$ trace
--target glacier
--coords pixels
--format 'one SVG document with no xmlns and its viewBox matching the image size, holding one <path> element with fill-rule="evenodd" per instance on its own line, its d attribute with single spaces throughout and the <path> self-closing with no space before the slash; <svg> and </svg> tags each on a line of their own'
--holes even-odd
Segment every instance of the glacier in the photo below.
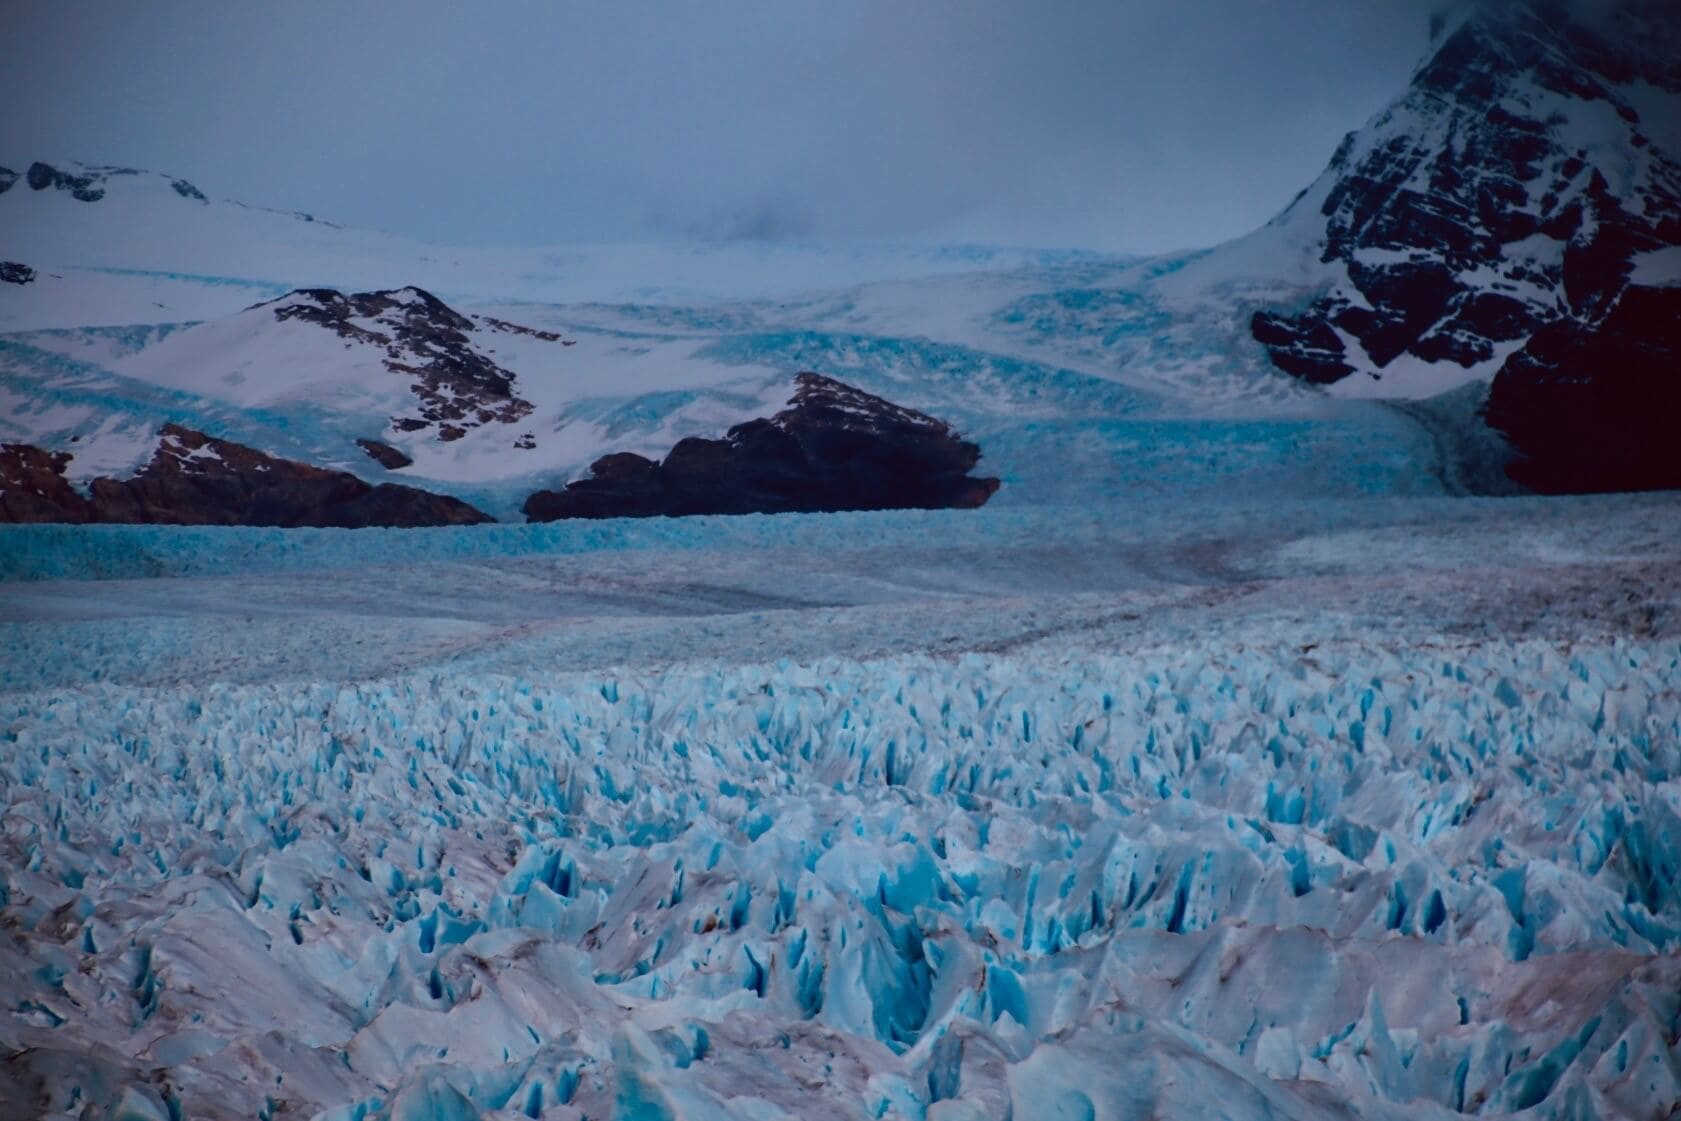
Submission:
<svg viewBox="0 0 1681 1121">
<path fill-rule="evenodd" d="M 1663 1117 L 1681 1102 L 1681 510 L 1668 495 L 1573 500 L 1404 498 L 1109 506 L 767 517 L 423 531 L 280 531 L 131 527 L 15 527 L 2 536 L 0 688 L 0 1115 L 95 1118 L 606 1118 Z"/>
<path fill-rule="evenodd" d="M 811 365 L 956 422 L 1005 486 L 983 510 L 687 518 L 406 530 L 0 525 L 0 1116 L 148 1121 L 204 1116 L 337 1121 L 869 1118 L 933 1121 L 1148 1118 L 1665 1117 L 1681 1104 L 1681 509 L 1672 496 L 1480 497 L 1475 394 L 1421 403 L 1316 400 L 1280 379 L 1251 379 L 1209 326 L 1244 313 L 1244 296 L 1160 323 L 1177 270 L 1145 267 L 1136 301 L 1104 260 L 953 261 L 951 274 L 761 302 L 479 306 L 576 336 L 588 377 L 569 383 L 550 464 L 669 439 L 753 408 L 771 374 Z M 0 341 L 7 436 L 65 433 L 88 465 L 118 464 L 165 415 L 199 418 L 261 446 L 377 475 L 354 448 L 363 417 L 237 403 L 137 376 L 131 361 L 191 326 L 16 331 Z M 535 479 L 466 457 L 451 466 L 453 492 L 507 517 Z M 1172 379 L 1215 368 L 1237 372 L 1188 403 Z"/>
<path fill-rule="evenodd" d="M 1623 52 L 1547 10 L 1491 3 L 1439 26 L 1410 88 L 1346 140 L 1323 173 L 1264 227 L 1225 245 L 1143 258 L 1073 249 L 724 243 L 485 249 L 443 246 L 211 198 L 172 176 L 72 164 L 63 190 L 0 188 L 0 228 L 25 282 L 0 285 L 0 439 L 70 452 L 73 484 L 138 468 L 170 421 L 288 458 L 452 493 L 505 523 L 434 531 L 0 525 L 0 1121 L 519 1121 L 1061 1121 L 1681 1118 L 1681 502 L 1674 493 L 1540 499 L 1504 474 L 1513 449 L 1484 422 L 1485 384 L 1526 333 L 1568 311 L 1589 323 L 1606 284 L 1675 282 L 1675 79 L 1656 2 L 1641 2 Z M 619 450 L 652 455 L 777 408 L 803 368 L 952 422 L 1004 485 L 983 509 L 516 524 L 524 500 Z M 414 440 L 399 474 L 363 453 L 413 403 L 387 352 L 252 307 L 320 286 L 352 293 L 420 286 L 460 311 L 530 413 L 447 440 Z"/>
</svg>

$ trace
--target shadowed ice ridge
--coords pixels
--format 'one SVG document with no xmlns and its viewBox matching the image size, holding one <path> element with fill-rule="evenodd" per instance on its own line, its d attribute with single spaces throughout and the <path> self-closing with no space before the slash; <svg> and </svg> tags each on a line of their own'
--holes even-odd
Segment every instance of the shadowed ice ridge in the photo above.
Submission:
<svg viewBox="0 0 1681 1121">
<path fill-rule="evenodd" d="M 928 657 L 534 677 L 424 673 L 348 686 L 226 685 L 182 691 L 101 685 L 0 699 L 0 988 L 9 1003 L 7 1082 L 41 1094 L 41 1113 L 114 1117 L 533 1118 L 1004 1118 L 1660 1117 L 1681 1099 L 1681 696 L 1681 650 L 1672 642 L 1557 645 L 1539 641 L 1408 647 L 1184 645 L 1125 656 Z"/>
</svg>

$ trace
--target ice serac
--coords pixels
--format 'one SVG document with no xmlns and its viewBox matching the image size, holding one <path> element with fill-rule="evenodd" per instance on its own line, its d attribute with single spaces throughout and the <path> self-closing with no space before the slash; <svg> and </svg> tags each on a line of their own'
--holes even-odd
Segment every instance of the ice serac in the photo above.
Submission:
<svg viewBox="0 0 1681 1121">
<path fill-rule="evenodd" d="M 1614 303 L 1641 255 L 1681 243 L 1681 58 L 1663 45 L 1681 42 L 1681 8 L 1642 0 L 1592 6 L 1542 0 L 1479 4 L 1443 32 L 1403 95 L 1339 148 L 1325 173 L 1275 223 L 1317 232 L 1324 288 L 1307 307 L 1265 307 L 1254 313 L 1250 329 L 1279 369 L 1310 383 L 1362 382 L 1381 395 L 1414 395 L 1407 383 L 1426 368 L 1489 369 L 1539 327 L 1566 319 L 1597 320 Z"/>
<path fill-rule="evenodd" d="M 0 446 L 0 520 L 11 522 L 142 523 L 192 525 L 307 526 L 351 528 L 371 526 L 400 527 L 478 524 L 492 519 L 458 499 L 396 484 L 372 485 L 350 474 L 276 457 L 172 423 L 163 427 L 155 453 L 145 467 L 129 479 L 95 478 L 85 498 L 63 476 L 72 456 L 27 445 Z"/>
<path fill-rule="evenodd" d="M 590 477 L 569 484 L 564 490 L 535 492 L 524 505 L 529 520 L 673 515 L 808 512 L 875 509 L 980 507 L 998 490 L 998 479 L 969 476 L 981 456 L 977 445 L 959 438 L 947 424 L 817 373 L 796 374 L 796 390 L 783 411 L 733 426 L 723 440 L 689 437 L 678 442 L 661 463 L 627 452 L 597 459 Z"/>
<path fill-rule="evenodd" d="M 1505 433 L 1520 455 L 1507 469 L 1515 479 L 1545 494 L 1681 488 L 1681 453 L 1676 442 L 1681 431 L 1681 288 L 1633 286 L 1624 291 L 1608 315 L 1595 324 L 1566 319 L 1542 328 L 1502 366 L 1492 385 L 1486 409 L 1488 423 Z"/>
<path fill-rule="evenodd" d="M 1667 1118 L 1681 1103 L 1681 707 L 1677 640 L 1303 643 L 1296 633 L 1240 642 L 1218 637 L 1108 657 L 1051 645 L 1027 652 L 508 675 L 451 666 L 375 679 L 178 688 L 100 683 L 0 693 L 0 992 L 0 1089 L 44 1117 L 130 1099 L 134 1117 L 878 1119 L 1136 1118 Z"/>
</svg>

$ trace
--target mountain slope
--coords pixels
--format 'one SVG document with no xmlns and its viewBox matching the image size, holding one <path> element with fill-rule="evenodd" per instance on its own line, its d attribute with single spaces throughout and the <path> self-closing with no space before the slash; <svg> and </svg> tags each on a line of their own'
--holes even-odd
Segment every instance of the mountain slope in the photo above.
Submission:
<svg viewBox="0 0 1681 1121">
<path fill-rule="evenodd" d="M 699 305 L 743 298 L 762 299 L 898 278 L 1004 271 L 1083 254 L 1006 247 L 902 245 L 827 246 L 754 243 L 586 245 L 492 249 L 437 245 L 389 233 L 345 227 L 309 214 L 271 210 L 217 197 L 176 176 L 55 159 L 51 163 L 0 153 L 0 260 L 34 270 L 35 284 L 0 287 L 0 332 L 213 319 L 298 288 L 331 287 L 346 291 L 390 290 L 416 284 L 453 303 L 572 303 L 596 301 Z"/>
<path fill-rule="evenodd" d="M 1539 0 L 1479 5 L 1442 30 L 1405 92 L 1344 143 L 1322 175 L 1262 230 L 1222 246 L 1142 261 L 1088 254 L 977 250 L 837 251 L 767 247 L 451 251 L 195 197 L 168 178 L 77 166 L 17 176 L 0 200 L 4 255 L 30 271 L 28 282 L 0 284 L 0 368 L 7 372 L 0 436 L 60 451 L 82 442 L 70 471 L 112 471 L 166 420 L 312 462 L 432 480 L 505 518 L 534 487 L 579 474 L 608 450 L 660 456 L 683 437 L 721 432 L 780 403 L 775 387 L 793 371 L 811 369 L 953 422 L 983 445 L 1010 501 L 1104 491 L 1148 462 L 1171 475 L 1150 484 L 1162 490 L 1340 486 L 1357 491 L 1499 489 L 1503 443 L 1478 417 L 1485 386 L 1540 328 L 1570 322 L 1590 332 L 1611 312 L 1630 277 L 1657 288 L 1681 276 L 1681 68 L 1660 45 L 1681 35 L 1681 16 L 1644 0 L 1624 0 L 1605 16 Z M 1425 408 L 1330 400 L 1442 398 Z M 1303 455 L 1304 433 L 1330 437 Z"/>
<path fill-rule="evenodd" d="M 307 214 L 272 211 L 211 197 L 185 179 L 146 171 L 66 161 L 21 161 L 0 159 L 0 256 L 33 269 L 36 283 L 7 291 L 0 301 L 0 330 L 188 320 L 220 315 L 309 282 L 366 282 L 365 287 L 396 287 L 414 277 L 381 285 L 394 264 L 417 264 L 427 251 L 420 243 L 379 233 L 345 230 Z"/>
<path fill-rule="evenodd" d="M 1491 386 L 1486 412 L 1489 423 L 1506 434 L 1519 454 L 1509 469 L 1514 478 L 1543 493 L 1681 488 L 1681 456 L 1676 439 L 1681 420 L 1681 285 L 1663 287 L 1630 286 L 1600 320 L 1587 325 L 1570 318 L 1541 328 L 1502 368 Z"/>
<path fill-rule="evenodd" d="M 351 411 L 389 410 L 391 426 L 402 432 L 427 432 L 445 440 L 459 439 L 470 428 L 489 423 L 513 424 L 532 412 L 531 403 L 517 395 L 516 376 L 488 353 L 498 347 L 520 350 L 523 360 L 552 364 L 564 345 L 558 333 L 534 330 L 492 318 L 467 318 L 425 290 L 409 287 L 397 290 L 345 294 L 332 289 L 303 289 L 227 317 L 174 333 L 120 365 L 124 371 L 157 383 L 224 398 L 245 407 L 269 407 L 291 401 L 312 401 L 318 408 Z"/>
<path fill-rule="evenodd" d="M 1278 230 L 1308 231 L 1319 251 L 1322 291 L 1303 309 L 1278 308 L 1256 312 L 1251 329 L 1279 368 L 1306 381 L 1346 391 L 1399 396 L 1485 378 L 1537 328 L 1565 317 L 1593 317 L 1608 310 L 1634 270 L 1650 259 L 1673 269 L 1672 258 L 1652 255 L 1681 241 L 1681 59 L 1652 45 L 1681 42 L 1681 14 L 1672 6 L 1631 1 L 1594 14 L 1581 5 L 1537 2 L 1479 5 L 1443 34 L 1403 95 L 1341 146 L 1323 175 L 1274 222 Z"/>
</svg>

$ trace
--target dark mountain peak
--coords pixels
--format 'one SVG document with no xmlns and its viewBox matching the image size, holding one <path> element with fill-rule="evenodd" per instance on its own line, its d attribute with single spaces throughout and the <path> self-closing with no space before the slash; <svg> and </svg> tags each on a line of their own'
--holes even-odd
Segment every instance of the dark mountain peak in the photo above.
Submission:
<svg viewBox="0 0 1681 1121">
<path fill-rule="evenodd" d="M 1681 7 L 1636 1 L 1606 6 L 1532 0 L 1477 5 L 1445 28 L 1403 95 L 1340 146 L 1318 184 L 1293 203 L 1279 221 L 1322 226 L 1321 261 L 1330 267 L 1326 291 L 1303 312 L 1260 310 L 1251 327 L 1280 370 L 1325 385 L 1356 375 L 1380 380 L 1398 358 L 1481 369 L 1560 316 L 1592 319 L 1610 308 L 1642 255 L 1681 242 L 1681 124 L 1681 54 L 1653 46 L 1681 41 Z"/>
<path fill-rule="evenodd" d="M 885 432 L 897 429 L 922 430 L 931 436 L 949 437 L 952 431 L 947 424 L 930 416 L 904 407 L 832 378 L 813 372 L 800 372 L 795 377 L 796 388 L 785 409 L 770 418 L 771 423 L 785 430 L 816 426 L 876 432 Z"/>
<path fill-rule="evenodd" d="M 1674 46 L 1681 38 L 1681 6 L 1630 0 L 1588 3 L 1581 0 L 1502 0 L 1472 5 L 1456 25 L 1433 44 L 1432 51 L 1415 73 L 1408 92 L 1472 104 L 1484 104 L 1510 95 L 1525 100 L 1524 87 L 1584 101 L 1608 101 L 1629 123 L 1639 123 L 1640 108 L 1630 102 L 1631 87 L 1642 84 L 1660 92 L 1681 93 L 1681 54 Z"/>
<path fill-rule="evenodd" d="M 958 438 L 948 424 L 831 378 L 807 372 L 798 374 L 788 406 L 769 418 L 759 418 L 731 427 L 725 439 L 684 438 L 659 462 L 626 452 L 603 456 L 592 465 L 591 476 L 557 491 L 539 491 L 523 507 L 531 520 L 669 515 L 804 512 L 901 508 L 979 507 L 998 489 L 998 479 L 968 477 L 981 456 L 978 446 Z"/>
</svg>

